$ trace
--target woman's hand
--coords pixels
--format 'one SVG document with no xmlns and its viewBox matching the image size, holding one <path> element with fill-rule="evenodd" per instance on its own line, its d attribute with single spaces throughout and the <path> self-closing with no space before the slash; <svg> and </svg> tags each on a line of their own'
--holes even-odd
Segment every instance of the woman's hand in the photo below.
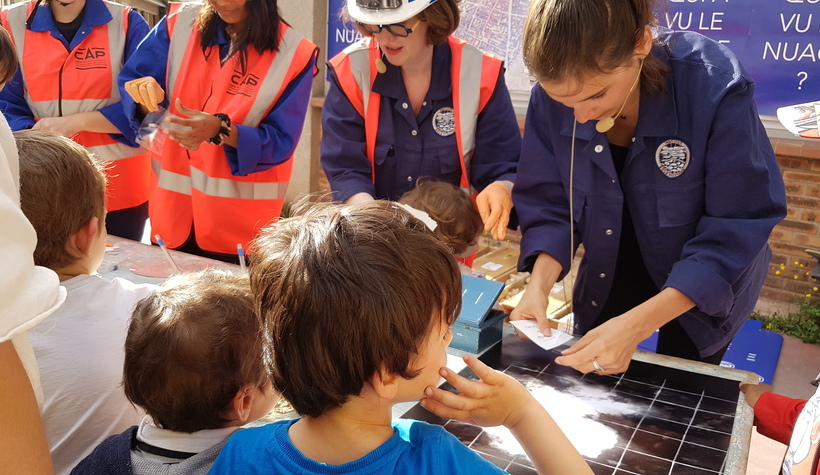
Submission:
<svg viewBox="0 0 820 475">
<path fill-rule="evenodd" d="M 541 253 L 537 257 L 527 286 L 518 305 L 510 314 L 510 320 L 536 320 L 542 333 L 546 336 L 550 336 L 551 332 L 546 314 L 549 300 L 549 295 L 562 270 L 561 264 L 547 253 Z M 525 339 L 527 338 L 519 334 L 520 338 Z"/>
<path fill-rule="evenodd" d="M 509 218 L 512 207 L 512 201 L 511 192 L 512 184 L 509 182 L 493 182 L 478 194 L 476 198 L 476 204 L 486 230 L 491 230 L 493 238 L 497 240 L 502 240 L 505 238 L 507 225 L 509 224 Z"/>
<path fill-rule="evenodd" d="M 586 333 L 582 338 L 569 348 L 563 351 L 561 357 L 556 358 L 556 363 L 572 367 L 582 373 L 595 372 L 599 374 L 614 374 L 626 371 L 639 343 L 645 339 L 635 323 L 628 315 L 628 313 L 611 319 Z M 602 370 L 597 372 L 593 360 L 594 358 Z"/>
<path fill-rule="evenodd" d="M 219 133 L 221 126 L 221 120 L 217 117 L 194 109 L 186 108 L 178 97 L 175 103 L 177 111 L 187 117 L 169 117 L 167 121 L 178 126 L 169 128 L 168 133 L 170 138 L 179 143 L 184 149 L 197 151 L 201 144 Z"/>
<path fill-rule="evenodd" d="M 510 314 L 509 320 L 536 320 L 542 333 L 546 336 L 551 336 L 551 331 L 546 314 L 550 298 L 534 286 L 528 286 L 525 290 L 519 302 Z M 520 334 L 519 334 L 519 338 L 528 339 Z"/>
<path fill-rule="evenodd" d="M 155 78 L 149 76 L 144 77 L 125 82 L 125 89 L 128 94 L 137 104 L 141 104 L 145 106 L 149 112 L 153 112 L 157 110 L 159 104 L 165 99 L 165 91 L 160 87 Z"/>
<path fill-rule="evenodd" d="M 67 116 L 65 117 L 52 117 L 42 118 L 37 121 L 32 128 L 35 130 L 42 130 L 55 132 L 69 138 L 73 137 L 83 130 L 82 124 L 71 116 Z"/>
<path fill-rule="evenodd" d="M 599 374 L 611 374 L 620 373 L 626 370 L 638 345 L 665 324 L 694 307 L 694 302 L 676 288 L 668 287 L 653 297 L 621 315 L 611 319 L 598 327 L 587 332 L 585 336 L 561 354 L 564 355 L 554 360 L 560 364 L 570 366 L 583 373 L 595 371 Z M 600 368 L 595 367 L 596 362 Z"/>
</svg>

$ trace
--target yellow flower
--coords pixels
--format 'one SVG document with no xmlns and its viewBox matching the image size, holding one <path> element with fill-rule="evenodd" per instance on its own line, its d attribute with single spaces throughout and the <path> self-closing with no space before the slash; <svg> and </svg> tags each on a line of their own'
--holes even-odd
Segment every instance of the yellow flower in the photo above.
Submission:
<svg viewBox="0 0 820 475">
<path fill-rule="evenodd" d="M 775 271 L 775 275 L 780 275 L 781 272 L 778 270 L 779 271 Z"/>
</svg>

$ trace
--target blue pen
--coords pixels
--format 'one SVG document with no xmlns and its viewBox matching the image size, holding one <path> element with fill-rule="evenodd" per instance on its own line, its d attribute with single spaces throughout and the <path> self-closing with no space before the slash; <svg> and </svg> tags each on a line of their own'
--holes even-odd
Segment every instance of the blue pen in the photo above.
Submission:
<svg viewBox="0 0 820 475">
<path fill-rule="evenodd" d="M 176 273 L 180 272 L 179 268 L 170 254 L 164 242 L 159 234 L 155 234 L 154 237 L 165 255 L 168 261 L 171 265 Z"/>
<path fill-rule="evenodd" d="M 243 247 L 241 243 L 237 243 L 237 248 L 238 258 L 241 270 L 243 273 L 247 271 L 245 259 L 245 256 Z"/>
</svg>

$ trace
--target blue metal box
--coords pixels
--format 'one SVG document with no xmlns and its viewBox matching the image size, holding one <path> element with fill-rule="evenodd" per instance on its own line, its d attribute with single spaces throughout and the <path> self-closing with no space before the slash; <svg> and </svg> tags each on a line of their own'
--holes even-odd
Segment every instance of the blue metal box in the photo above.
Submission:
<svg viewBox="0 0 820 475">
<path fill-rule="evenodd" d="M 462 308 L 458 318 L 452 327 L 454 337 L 449 347 L 473 353 L 479 353 L 500 340 L 502 336 L 503 322 L 506 316 L 504 312 L 492 308 L 504 287 L 504 283 L 462 275 Z"/>
</svg>

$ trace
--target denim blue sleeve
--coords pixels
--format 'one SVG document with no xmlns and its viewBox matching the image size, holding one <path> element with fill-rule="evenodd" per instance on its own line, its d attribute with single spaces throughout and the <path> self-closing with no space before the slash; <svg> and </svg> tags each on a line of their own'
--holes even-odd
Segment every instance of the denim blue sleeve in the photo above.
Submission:
<svg viewBox="0 0 820 475">
<path fill-rule="evenodd" d="M 535 261 L 540 253 L 548 254 L 560 262 L 563 270 L 561 278 L 570 267 L 569 206 L 564 184 L 556 162 L 551 131 L 561 130 L 560 117 L 553 117 L 549 112 L 547 105 L 548 99 L 542 88 L 537 85 L 533 89 L 528 108 L 517 176 L 513 191 L 513 202 L 518 215 L 522 236 L 520 256 L 518 266 L 520 270 L 531 271 Z"/>
<path fill-rule="evenodd" d="M 316 69 L 316 57 L 314 56 L 301 73 L 288 85 L 271 110 L 257 128 L 236 124 L 239 135 L 238 148 L 225 145 L 225 151 L 233 176 L 245 176 L 251 173 L 267 170 L 286 161 L 293 154 L 302 132 L 310 96 L 313 77 Z"/>
<path fill-rule="evenodd" d="M 127 127 L 120 128 L 121 132 L 131 141 L 135 140 L 141 122 L 137 105 L 125 90 L 124 85 L 127 81 L 148 76 L 155 78 L 158 84 L 165 90 L 167 63 L 170 44 L 166 24 L 166 17 L 163 17 L 157 24 L 138 45 L 136 50 L 131 54 L 121 70 L 118 81 L 123 112 L 127 120 Z M 167 108 L 169 94 L 167 90 L 165 98 L 160 105 Z"/>
<path fill-rule="evenodd" d="M 728 89 L 718 106 L 712 121 L 705 157 L 705 211 L 698 223 L 696 234 L 684 244 L 680 259 L 673 267 L 665 286 L 676 288 L 695 302 L 700 310 L 713 316 L 725 316 L 731 313 L 735 295 L 733 287 L 745 274 L 767 242 L 771 230 L 786 214 L 785 190 L 780 170 L 766 132 L 759 120 L 753 97 L 753 83 L 740 81 Z"/>
<path fill-rule="evenodd" d="M 130 57 L 134 54 L 139 44 L 145 37 L 149 30 L 148 25 L 144 18 L 134 10 L 130 10 L 128 18 L 128 26 L 123 61 L 127 62 Z M 118 102 L 98 109 L 115 127 L 122 131 L 130 132 L 130 121 L 124 112 L 122 102 Z M 127 145 L 134 146 L 138 145 L 133 141 L 133 137 L 120 134 L 110 134 L 117 140 Z"/>
<path fill-rule="evenodd" d="M 495 181 L 504 180 L 515 182 L 521 144 L 521 134 L 513 107 L 509 92 L 502 74 L 499 78 L 495 89 L 491 98 L 478 118 L 476 126 L 475 148 L 470 167 L 471 184 L 480 191 L 489 184 Z"/>
<path fill-rule="evenodd" d="M 33 127 L 35 122 L 33 114 L 26 101 L 24 96 L 25 86 L 19 66 L 12 79 L 0 89 L 0 109 L 6 118 L 11 129 L 15 131 Z"/>
<path fill-rule="evenodd" d="M 321 164 L 328 179 L 335 200 L 344 201 L 357 193 L 364 192 L 375 197 L 375 187 L 372 181 L 372 165 L 366 154 L 364 119 L 359 114 L 333 78 L 322 109 L 322 133 L 320 153 Z"/>
</svg>

